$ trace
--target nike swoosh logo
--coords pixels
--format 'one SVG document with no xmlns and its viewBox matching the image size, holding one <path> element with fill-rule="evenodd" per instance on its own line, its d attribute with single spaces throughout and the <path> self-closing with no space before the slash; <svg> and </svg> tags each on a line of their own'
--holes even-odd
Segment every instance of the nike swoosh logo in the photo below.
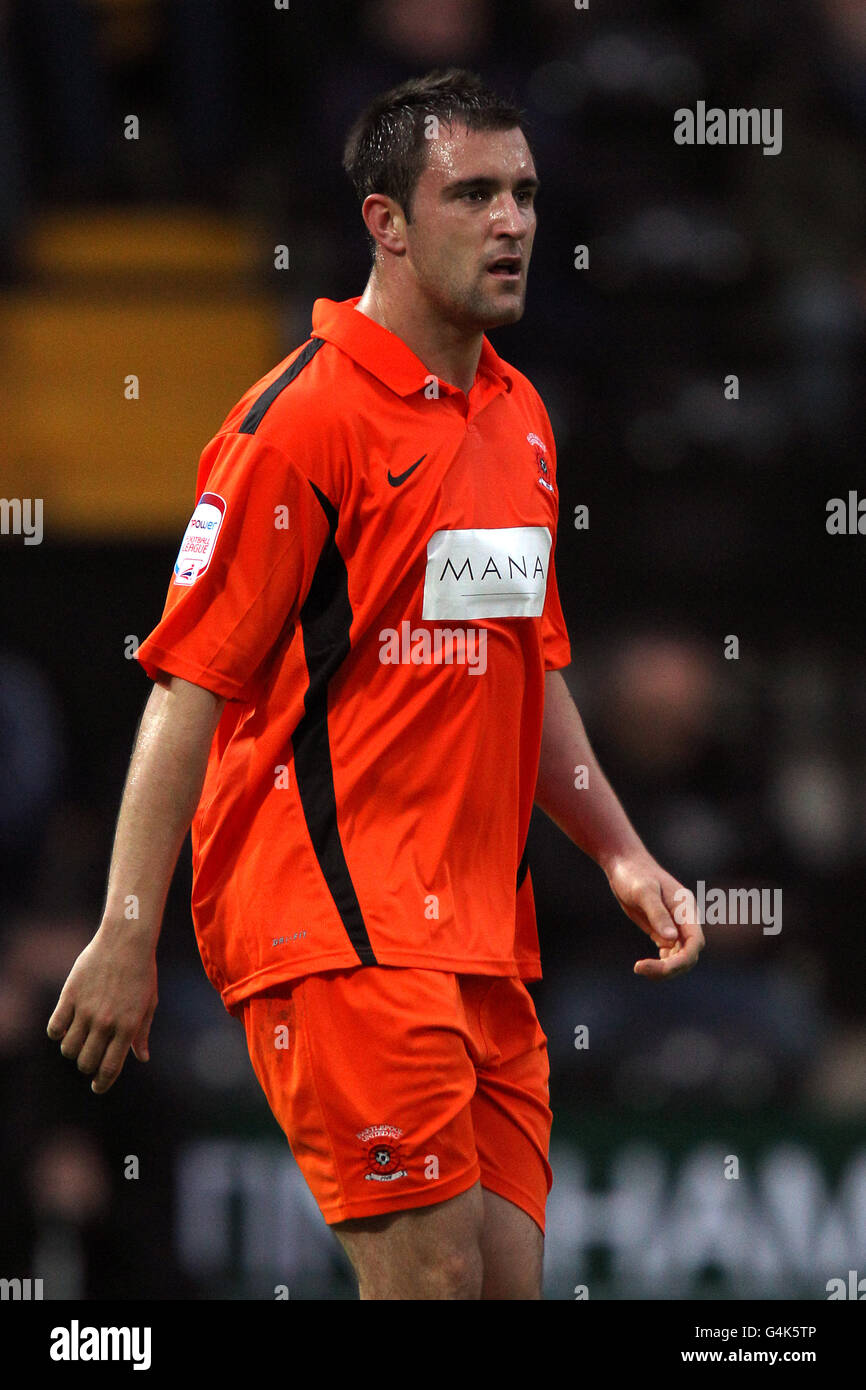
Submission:
<svg viewBox="0 0 866 1390">
<path fill-rule="evenodd" d="M 395 487 L 401 485 L 415 470 L 426 457 L 426 454 L 420 457 L 411 467 L 401 474 L 396 476 L 392 475 L 389 468 L 387 475 L 387 479 L 390 485 Z"/>
</svg>

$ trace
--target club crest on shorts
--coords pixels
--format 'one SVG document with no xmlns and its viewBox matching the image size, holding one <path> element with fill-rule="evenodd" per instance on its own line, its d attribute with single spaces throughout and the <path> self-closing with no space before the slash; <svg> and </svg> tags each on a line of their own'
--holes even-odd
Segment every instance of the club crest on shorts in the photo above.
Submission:
<svg viewBox="0 0 866 1390">
<path fill-rule="evenodd" d="M 386 1182 L 408 1176 L 408 1171 L 397 1143 L 403 1133 L 401 1129 L 394 1126 L 380 1124 L 366 1127 L 356 1136 L 367 1148 L 368 1167 L 364 1175 L 365 1179 Z"/>
</svg>

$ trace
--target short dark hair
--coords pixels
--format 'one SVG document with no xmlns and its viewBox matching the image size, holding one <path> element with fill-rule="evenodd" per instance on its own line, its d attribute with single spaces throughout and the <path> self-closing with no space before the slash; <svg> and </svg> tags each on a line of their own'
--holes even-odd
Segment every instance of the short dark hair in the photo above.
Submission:
<svg viewBox="0 0 866 1390">
<path fill-rule="evenodd" d="M 361 203 L 372 193 L 384 194 L 400 204 L 407 222 L 411 222 L 412 202 L 417 183 L 427 163 L 427 118 L 433 116 L 449 127 L 456 123 L 476 132 L 520 128 L 526 137 L 526 115 L 519 107 L 486 88 L 478 74 L 454 67 L 411 79 L 375 98 L 356 120 L 347 138 L 342 162 Z M 368 230 L 367 237 L 374 257 L 377 243 Z"/>
</svg>

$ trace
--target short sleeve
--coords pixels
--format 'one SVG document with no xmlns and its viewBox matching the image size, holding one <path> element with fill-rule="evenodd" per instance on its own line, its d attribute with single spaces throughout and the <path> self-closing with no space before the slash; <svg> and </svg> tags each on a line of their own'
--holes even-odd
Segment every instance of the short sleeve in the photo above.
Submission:
<svg viewBox="0 0 866 1390">
<path fill-rule="evenodd" d="M 545 600 L 542 616 L 542 638 L 545 670 L 554 670 L 566 667 L 571 663 L 571 647 L 559 598 L 554 561 L 554 554 L 552 551 L 547 580 Z"/>
<path fill-rule="evenodd" d="M 248 700 L 255 687 L 256 675 L 277 646 L 289 640 L 330 530 L 313 484 L 281 451 L 251 435 L 233 433 L 213 439 L 202 454 L 198 477 L 199 499 L 182 540 L 161 619 L 138 649 L 137 659 L 153 679 L 160 670 L 185 679 L 227 699 Z"/>
<path fill-rule="evenodd" d="M 551 553 L 542 618 L 542 638 L 545 670 L 554 670 L 566 667 L 571 663 L 571 647 L 559 597 L 555 566 L 556 535 L 558 531 L 558 467 L 555 440 L 551 423 L 542 399 L 536 390 L 532 388 L 534 402 L 538 412 L 540 433 L 546 443 L 553 484 L 556 488 L 557 518 L 557 531 L 554 535 L 554 547 Z"/>
</svg>

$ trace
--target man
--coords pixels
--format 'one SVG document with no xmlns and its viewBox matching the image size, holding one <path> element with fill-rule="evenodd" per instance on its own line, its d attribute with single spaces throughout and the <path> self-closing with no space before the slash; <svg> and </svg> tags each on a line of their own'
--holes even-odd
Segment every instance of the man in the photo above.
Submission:
<svg viewBox="0 0 866 1390">
<path fill-rule="evenodd" d="M 677 883 L 645 850 L 597 765 L 559 669 L 571 659 L 552 566 L 559 496 L 551 425 L 534 387 L 493 352 L 484 331 L 521 318 L 535 226 L 536 172 L 519 113 L 465 72 L 453 70 L 411 81 L 374 101 L 350 133 L 344 162 L 359 194 L 375 261 L 363 296 L 343 303 L 315 301 L 311 339 L 246 393 L 201 457 L 197 506 L 184 538 L 161 622 L 138 652 L 155 685 L 144 713 L 121 806 L 101 927 L 72 969 L 48 1028 L 100 1094 L 115 1082 L 130 1047 L 144 1061 L 156 998 L 155 950 L 168 884 L 193 815 L 193 913 L 203 963 L 228 1008 L 243 1019 L 254 1069 L 321 1209 L 351 1257 L 363 1299 L 540 1298 L 550 1123 L 546 1042 L 524 982 L 541 976 L 526 845 L 533 798 L 603 869 L 622 908 L 660 950 L 634 970 L 653 979 L 690 969 L 704 943 L 698 923 L 673 921 Z M 574 767 L 587 766 L 589 787 L 575 788 Z"/>
</svg>

